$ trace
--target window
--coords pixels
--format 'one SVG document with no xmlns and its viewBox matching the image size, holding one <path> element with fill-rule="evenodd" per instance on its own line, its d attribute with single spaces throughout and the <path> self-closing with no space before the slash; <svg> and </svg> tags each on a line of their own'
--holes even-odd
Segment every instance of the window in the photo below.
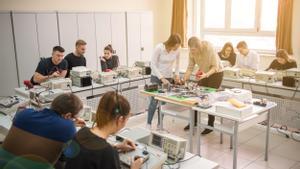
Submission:
<svg viewBox="0 0 300 169">
<path fill-rule="evenodd" d="M 277 8 L 278 0 L 188 0 L 188 6 L 189 4 L 188 13 L 189 13 L 188 18 L 189 23 L 188 26 L 188 37 L 194 34 L 199 35 L 200 37 L 213 43 L 215 47 L 220 48 L 228 41 L 232 42 L 235 46 L 240 40 L 245 40 L 248 44 L 249 48 L 257 50 L 261 52 L 273 53 L 275 50 L 275 36 L 277 17 Z"/>
</svg>

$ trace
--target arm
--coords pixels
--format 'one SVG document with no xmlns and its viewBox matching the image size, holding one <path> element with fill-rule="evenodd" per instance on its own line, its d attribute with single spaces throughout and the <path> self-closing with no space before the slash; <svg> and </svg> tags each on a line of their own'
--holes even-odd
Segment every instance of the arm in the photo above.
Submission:
<svg viewBox="0 0 300 169">
<path fill-rule="evenodd" d="M 184 76 L 184 81 L 186 81 L 190 79 L 190 75 L 191 75 L 195 66 L 195 61 L 193 57 L 194 56 L 189 55 L 189 62 L 186 72 Z"/>
<path fill-rule="evenodd" d="M 107 68 L 106 62 L 102 59 L 104 58 L 100 58 L 101 63 L 101 67 L 102 71 L 106 70 Z"/>
<path fill-rule="evenodd" d="M 158 47 L 156 47 L 152 56 L 151 61 L 151 68 L 155 76 L 159 78 L 160 79 L 164 78 L 163 77 L 159 70 L 158 71 L 157 65 L 159 60 L 160 54 L 160 48 Z"/>
<path fill-rule="evenodd" d="M 177 80 L 177 83 L 180 79 L 179 76 L 179 72 L 180 58 L 180 53 L 178 50 L 178 53 L 176 57 L 175 64 L 175 83 Z"/>
<path fill-rule="evenodd" d="M 259 70 L 260 59 L 260 55 L 256 53 L 255 54 L 254 56 L 256 56 L 252 59 L 254 59 L 253 62 L 252 67 L 251 65 L 252 69 L 257 70 Z"/>
</svg>

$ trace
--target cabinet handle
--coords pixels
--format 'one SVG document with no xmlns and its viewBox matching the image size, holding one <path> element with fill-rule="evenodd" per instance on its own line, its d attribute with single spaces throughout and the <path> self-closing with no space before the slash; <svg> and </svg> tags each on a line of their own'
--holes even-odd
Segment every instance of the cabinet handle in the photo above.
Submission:
<svg viewBox="0 0 300 169">
<path fill-rule="evenodd" d="M 144 51 L 144 47 L 141 47 L 141 51 Z"/>
</svg>

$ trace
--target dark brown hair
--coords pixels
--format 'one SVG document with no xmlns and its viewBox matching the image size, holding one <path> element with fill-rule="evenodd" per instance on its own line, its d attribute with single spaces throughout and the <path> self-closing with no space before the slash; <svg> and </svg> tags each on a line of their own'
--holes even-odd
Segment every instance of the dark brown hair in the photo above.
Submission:
<svg viewBox="0 0 300 169">
<path fill-rule="evenodd" d="M 177 33 L 173 34 L 171 34 L 168 39 L 168 40 L 164 42 L 165 47 L 168 48 L 173 47 L 178 44 L 182 45 L 180 44 L 182 43 L 181 36 Z"/>
<path fill-rule="evenodd" d="M 83 104 L 81 100 L 74 94 L 70 93 L 66 93 L 58 96 L 52 101 L 51 105 L 51 109 L 55 111 L 60 114 L 72 113 L 73 116 L 77 115 L 82 108 L 83 108 Z"/>
<path fill-rule="evenodd" d="M 230 55 L 233 55 L 235 53 L 234 50 L 233 46 L 231 42 L 226 42 L 223 47 L 221 51 L 220 51 L 224 56 L 225 54 L 225 52 L 226 48 L 230 47 L 231 48 L 231 52 Z"/>
<path fill-rule="evenodd" d="M 112 53 L 114 53 L 114 49 L 113 49 L 111 44 L 107 45 L 104 49 L 105 50 L 107 50 L 111 52 Z"/>
<path fill-rule="evenodd" d="M 290 57 L 285 49 L 278 49 L 278 51 L 276 53 L 276 57 L 282 58 L 286 60 L 288 62 L 295 62 L 295 60 L 291 58 Z"/>
<path fill-rule="evenodd" d="M 63 47 L 59 46 L 54 46 L 52 52 L 58 51 L 62 53 L 66 51 L 65 50 Z"/>
<path fill-rule="evenodd" d="M 237 45 L 238 50 L 239 48 L 243 48 L 247 49 L 248 47 L 247 43 L 244 41 L 240 41 Z"/>
<path fill-rule="evenodd" d="M 83 40 L 80 39 L 76 41 L 75 46 L 78 47 L 76 46 L 86 45 L 87 43 Z"/>
<path fill-rule="evenodd" d="M 96 120 L 95 122 L 97 126 L 101 128 L 117 118 L 117 117 L 121 116 L 125 116 L 129 115 L 130 109 L 130 105 L 126 98 L 123 96 L 119 94 L 114 91 L 110 91 L 110 92 L 105 93 L 102 97 L 99 103 L 96 114 Z"/>
</svg>

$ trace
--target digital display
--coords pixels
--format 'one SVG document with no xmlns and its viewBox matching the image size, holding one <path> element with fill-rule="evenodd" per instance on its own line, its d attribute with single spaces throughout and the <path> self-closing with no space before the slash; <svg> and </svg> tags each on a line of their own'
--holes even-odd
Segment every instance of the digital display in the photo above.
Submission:
<svg viewBox="0 0 300 169">
<path fill-rule="evenodd" d="M 152 139 L 152 144 L 161 148 L 162 146 L 162 137 L 161 137 L 157 135 L 153 134 Z"/>
</svg>

